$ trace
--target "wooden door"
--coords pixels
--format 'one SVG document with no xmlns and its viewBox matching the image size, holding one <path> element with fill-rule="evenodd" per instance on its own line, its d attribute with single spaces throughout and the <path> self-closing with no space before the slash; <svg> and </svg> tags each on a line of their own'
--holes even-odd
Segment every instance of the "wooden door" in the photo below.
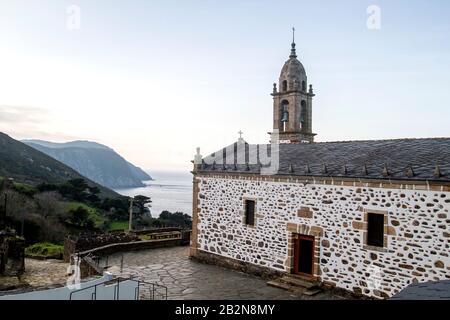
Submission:
<svg viewBox="0 0 450 320">
<path fill-rule="evenodd" d="M 314 236 L 297 235 L 294 245 L 294 273 L 297 274 L 309 276 L 313 276 L 314 264 Z"/>
</svg>

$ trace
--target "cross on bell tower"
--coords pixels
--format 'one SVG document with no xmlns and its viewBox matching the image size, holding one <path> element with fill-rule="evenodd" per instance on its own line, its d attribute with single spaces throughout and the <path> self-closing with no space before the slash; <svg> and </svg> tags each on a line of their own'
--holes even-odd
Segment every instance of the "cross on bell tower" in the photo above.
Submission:
<svg viewBox="0 0 450 320">
<path fill-rule="evenodd" d="M 303 65 L 297 58 L 295 39 L 295 28 L 292 28 L 292 37 L 291 51 L 288 59 L 285 63 L 283 67 L 279 78 L 278 89 L 275 83 L 272 95 L 274 100 L 273 111 L 273 129 L 279 131 L 279 142 L 288 143 L 296 143 L 307 142 L 312 143 L 316 134 L 312 133 L 312 99 L 314 96 L 312 85 L 308 87 L 306 72 Z"/>
</svg>

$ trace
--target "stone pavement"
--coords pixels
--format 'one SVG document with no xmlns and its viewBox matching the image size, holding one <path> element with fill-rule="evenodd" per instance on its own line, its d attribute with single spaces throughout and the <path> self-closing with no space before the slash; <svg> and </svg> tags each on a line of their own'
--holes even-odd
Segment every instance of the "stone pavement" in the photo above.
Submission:
<svg viewBox="0 0 450 320">
<path fill-rule="evenodd" d="M 67 272 L 69 265 L 68 263 L 65 263 L 61 260 L 52 260 L 54 259 L 45 260 L 25 259 L 25 272 L 20 278 L 21 282 L 26 283 L 32 287 L 44 287 L 64 284 L 65 286 L 68 277 Z"/>
<path fill-rule="evenodd" d="M 193 261 L 188 258 L 189 247 L 174 247 L 172 248 L 165 248 L 123 253 L 124 257 L 124 264 L 123 275 L 134 275 L 145 281 L 162 284 L 168 287 L 168 299 L 187 299 L 204 300 L 215 299 L 219 300 L 238 299 L 250 300 L 255 299 L 271 300 L 276 299 L 290 300 L 307 299 L 340 299 L 329 292 L 324 292 L 312 297 L 297 295 L 281 289 L 269 287 L 263 279 L 254 276 L 212 265 L 208 265 Z M 118 271 L 122 254 L 115 254 L 109 258 L 110 271 Z"/>
<path fill-rule="evenodd" d="M 42 260 L 28 259 L 25 259 L 25 273 L 17 277 L 0 277 L 0 291 L 23 288 L 31 288 L 50 287 L 64 285 L 66 284 L 68 263 L 65 263 L 60 260 Z"/>
</svg>

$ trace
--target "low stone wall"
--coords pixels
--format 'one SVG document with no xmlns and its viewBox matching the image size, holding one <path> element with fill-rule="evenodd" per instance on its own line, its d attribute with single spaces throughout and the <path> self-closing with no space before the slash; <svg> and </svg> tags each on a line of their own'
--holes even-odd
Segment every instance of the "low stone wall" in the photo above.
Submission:
<svg viewBox="0 0 450 320">
<path fill-rule="evenodd" d="M 120 252 L 124 252 L 149 249 L 165 247 L 179 246 L 181 241 L 178 239 L 159 239 L 161 240 L 136 241 L 125 243 L 110 244 L 105 246 L 93 249 L 78 253 L 79 256 L 82 257 L 89 255 L 101 256 L 105 256 Z"/>
<path fill-rule="evenodd" d="M 64 262 L 72 263 L 75 256 L 81 257 L 80 266 L 80 270 L 82 278 L 103 274 L 103 268 L 99 267 L 96 258 L 111 255 L 115 253 L 122 252 L 151 249 L 156 248 L 178 246 L 190 244 L 190 230 L 183 230 L 180 228 L 162 228 L 158 229 L 142 230 L 129 233 L 118 232 L 107 234 L 84 236 L 75 239 L 69 237 L 65 239 L 64 248 Z M 142 240 L 138 237 L 144 235 L 149 235 L 149 240 Z"/>
<path fill-rule="evenodd" d="M 146 235 L 151 234 L 164 232 L 181 231 L 181 228 L 175 227 L 169 227 L 165 228 L 158 228 L 150 229 L 134 230 L 131 232 L 137 235 Z"/>
<path fill-rule="evenodd" d="M 99 267 L 96 262 L 90 257 L 86 256 L 82 258 L 81 257 L 80 266 L 80 278 L 83 279 L 89 278 L 93 276 L 99 275 L 103 275 L 103 268 Z"/>
<path fill-rule="evenodd" d="M 155 239 L 162 238 L 168 238 L 173 237 L 174 234 L 179 233 L 181 240 L 180 246 L 181 245 L 189 245 L 190 243 L 191 234 L 191 230 L 185 230 L 181 228 L 177 227 L 171 227 L 167 228 L 160 228 L 143 230 L 133 231 L 134 234 L 138 236 L 141 235 L 148 235 Z"/>
<path fill-rule="evenodd" d="M 177 245 L 189 245 L 191 232 L 190 230 L 184 230 L 180 228 L 159 228 L 157 229 L 141 230 L 128 233 L 120 232 L 115 232 L 107 234 L 92 235 L 88 236 L 83 236 L 76 238 L 66 237 L 64 244 L 64 262 L 71 262 L 71 256 L 78 252 L 82 252 L 103 247 L 114 244 L 126 244 L 125 247 L 129 248 L 134 247 L 139 248 L 142 246 L 145 250 L 148 245 L 133 244 L 131 247 L 130 243 L 147 242 L 141 240 L 138 236 L 147 235 L 151 235 L 151 241 L 158 240 L 167 240 L 170 244 L 172 240 L 176 240 Z M 178 231 L 178 235 L 174 236 Z M 129 250 L 136 250 L 134 249 L 126 249 Z"/>
<path fill-rule="evenodd" d="M 0 275 L 12 276 L 16 276 L 22 274 L 25 270 L 25 257 L 24 253 L 25 247 L 25 240 L 16 236 L 15 234 L 7 234 L 5 233 L 0 235 Z"/>
<path fill-rule="evenodd" d="M 86 235 L 75 238 L 69 237 L 65 239 L 64 246 L 64 262 L 71 262 L 71 256 L 76 253 L 104 246 L 109 244 L 122 243 L 126 243 L 141 240 L 135 235 L 121 232 L 119 233 L 98 234 L 94 235 Z"/>
</svg>

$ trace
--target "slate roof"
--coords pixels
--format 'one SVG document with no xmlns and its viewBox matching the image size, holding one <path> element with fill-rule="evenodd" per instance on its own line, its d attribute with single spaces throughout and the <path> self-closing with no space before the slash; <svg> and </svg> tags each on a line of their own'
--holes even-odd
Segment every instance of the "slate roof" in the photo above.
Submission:
<svg viewBox="0 0 450 320">
<path fill-rule="evenodd" d="M 278 174 L 283 175 L 321 177 L 342 177 L 368 179 L 405 180 L 416 181 L 420 180 L 450 182 L 450 138 L 427 138 L 422 139 L 369 140 L 365 141 L 326 142 L 307 144 L 279 144 L 279 152 L 280 162 Z M 267 148 L 270 156 L 270 145 L 251 146 L 245 142 L 246 154 L 245 161 L 236 162 L 237 156 L 234 156 L 233 164 L 221 164 L 226 162 L 226 147 L 203 159 L 203 163 L 197 167 L 198 172 L 223 172 L 248 174 L 249 173 L 260 173 L 262 165 L 258 155 L 258 162 L 249 163 L 249 150 Z M 223 154 L 224 161 L 218 161 L 214 164 L 211 157 Z M 237 142 L 227 147 L 237 149 Z"/>
<path fill-rule="evenodd" d="M 391 296 L 391 300 L 450 300 L 450 280 L 442 280 L 444 281 L 433 282 L 419 283 L 410 285 L 392 297 Z"/>
</svg>

